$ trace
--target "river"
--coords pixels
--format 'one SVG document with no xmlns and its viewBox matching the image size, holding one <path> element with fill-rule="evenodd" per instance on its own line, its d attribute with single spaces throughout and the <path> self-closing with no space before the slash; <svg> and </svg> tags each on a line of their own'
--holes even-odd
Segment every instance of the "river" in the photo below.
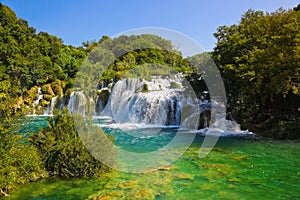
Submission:
<svg viewBox="0 0 300 200">
<path fill-rule="evenodd" d="M 143 173 L 129 173 L 116 170 L 104 175 L 98 179 L 57 179 L 43 180 L 25 185 L 13 192 L 11 199 L 27 199 L 36 200 L 45 199 L 49 200 L 56 199 L 171 199 L 268 199 L 300 199 L 300 146 L 299 142 L 266 140 L 255 137 L 221 137 L 210 153 L 205 158 L 199 158 L 199 150 L 203 142 L 204 137 L 197 134 L 192 144 L 180 158 L 166 166 L 148 170 Z M 115 145 L 128 151 L 137 152 L 153 152 L 170 142 L 178 133 L 187 137 L 195 137 L 187 131 L 176 128 L 140 127 L 134 129 L 114 126 L 105 126 L 105 121 L 99 121 L 93 122 L 101 126 L 106 133 L 115 136 Z M 35 129 L 46 124 L 46 117 L 33 117 L 27 127 Z M 134 137 L 134 133 L 138 133 L 140 137 Z M 137 160 L 133 165 L 140 165 Z"/>
</svg>

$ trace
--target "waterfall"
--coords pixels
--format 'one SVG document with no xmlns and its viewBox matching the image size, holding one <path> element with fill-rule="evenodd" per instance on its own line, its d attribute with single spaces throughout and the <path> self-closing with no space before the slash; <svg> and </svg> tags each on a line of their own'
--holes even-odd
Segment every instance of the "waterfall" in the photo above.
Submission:
<svg viewBox="0 0 300 200">
<path fill-rule="evenodd" d="M 41 89 L 42 88 L 38 87 L 36 99 L 33 103 L 33 106 L 36 107 L 39 103 L 39 101 L 43 99 L 43 95 L 41 91 Z"/>
<path fill-rule="evenodd" d="M 53 111 L 55 106 L 56 105 L 58 96 L 54 96 L 56 97 L 52 97 L 51 101 L 47 108 L 48 109 L 44 111 L 44 115 L 53 115 Z"/>
<path fill-rule="evenodd" d="M 74 113 L 74 112 L 78 113 L 82 115 L 85 115 L 86 113 L 86 109 L 87 99 L 83 92 L 81 91 L 74 91 L 76 92 L 72 92 L 67 106 L 70 113 Z"/>
<path fill-rule="evenodd" d="M 174 125 L 188 128 L 197 129 L 199 121 L 199 105 L 200 101 L 190 94 L 185 93 L 186 89 L 183 85 L 183 77 L 179 75 L 175 75 L 164 78 L 158 77 L 152 77 L 151 81 L 140 79 L 130 79 L 120 80 L 115 84 L 109 97 L 107 105 L 101 114 L 110 116 L 117 123 L 137 123 L 144 124 L 167 125 Z"/>
<path fill-rule="evenodd" d="M 38 86 L 36 99 L 33 103 L 33 115 L 36 115 L 36 109 L 39 104 L 40 100 L 41 100 L 43 99 L 43 95 L 41 89 L 41 87 L 39 87 Z"/>
<path fill-rule="evenodd" d="M 59 111 L 62 111 L 63 108 L 68 106 L 69 98 L 68 96 L 63 96 L 59 98 L 58 107 Z"/>
<path fill-rule="evenodd" d="M 95 109 L 95 114 L 96 116 L 100 115 L 100 114 L 103 109 L 103 104 L 102 100 L 98 95 L 96 98 L 95 106 L 94 111 Z"/>
<path fill-rule="evenodd" d="M 216 102 L 211 102 L 202 98 L 198 99 L 188 85 L 182 75 L 170 75 L 163 78 L 158 76 L 154 76 L 149 80 L 139 78 L 135 78 L 121 80 L 108 84 L 104 81 L 103 83 L 104 87 L 96 91 L 97 97 L 93 92 L 87 97 L 83 91 L 75 91 L 71 93 L 70 97 L 66 96 L 58 98 L 58 96 L 53 97 L 44 115 L 52 115 L 55 107 L 61 109 L 66 106 L 70 113 L 78 113 L 82 115 L 107 116 L 111 118 L 112 122 L 119 123 L 128 123 L 144 125 L 173 126 L 179 126 L 183 128 L 194 129 L 200 129 L 199 131 L 205 134 L 208 130 L 212 130 L 226 134 L 233 133 L 243 133 L 240 128 L 240 125 L 233 121 L 224 119 L 224 117 L 211 119 L 211 112 L 225 109 L 218 109 L 219 106 L 224 107 L 224 105 L 220 105 Z M 36 111 L 40 109 L 39 104 L 43 97 L 40 87 L 37 91 L 36 99 L 33 103 L 34 110 L 32 115 L 36 115 Z M 224 113 L 214 113 L 218 116 Z"/>
<path fill-rule="evenodd" d="M 50 112 L 48 113 L 53 114 L 53 111 L 57 101 L 58 96 L 56 96 L 51 99 Z"/>
</svg>

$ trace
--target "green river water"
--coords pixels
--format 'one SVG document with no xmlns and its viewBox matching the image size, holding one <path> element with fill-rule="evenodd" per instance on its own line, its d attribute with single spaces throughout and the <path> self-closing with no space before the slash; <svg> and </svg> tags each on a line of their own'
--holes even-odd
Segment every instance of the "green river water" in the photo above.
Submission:
<svg viewBox="0 0 300 200">
<path fill-rule="evenodd" d="M 98 179 L 74 179 L 64 180 L 60 179 L 44 180 L 25 185 L 13 192 L 11 199 L 30 199 L 34 200 L 71 199 L 168 199 L 172 200 L 177 199 L 216 199 L 300 199 L 300 143 L 288 141 L 275 141 L 252 138 L 220 138 L 217 144 L 209 154 L 205 157 L 200 159 L 198 156 L 200 147 L 203 141 L 203 137 L 197 136 L 193 143 L 183 155 L 176 161 L 169 166 L 158 169 L 154 169 L 144 173 L 130 173 L 115 171 L 104 175 Z M 125 131 L 119 129 L 103 128 L 106 132 L 114 136 L 116 140 L 116 145 L 136 151 L 152 151 L 168 143 L 176 133 L 175 129 L 162 129 L 159 135 L 145 138 L 132 142 L 132 137 L 127 135 Z M 36 118 L 30 125 L 35 128 L 40 124 L 45 125 L 45 120 Z M 137 130 L 144 134 L 152 128 Z M 188 133 L 185 137 L 189 137 Z"/>
</svg>

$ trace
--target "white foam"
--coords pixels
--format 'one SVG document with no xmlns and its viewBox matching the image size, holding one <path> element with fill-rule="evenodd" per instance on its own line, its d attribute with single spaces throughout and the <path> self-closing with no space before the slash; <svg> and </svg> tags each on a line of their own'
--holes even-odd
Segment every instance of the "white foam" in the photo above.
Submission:
<svg viewBox="0 0 300 200">
<path fill-rule="evenodd" d="M 178 126 L 173 125 L 167 126 L 160 125 L 154 124 L 149 124 L 131 123 L 113 123 L 109 124 L 94 124 L 102 128 L 108 128 L 125 130 L 129 130 L 146 129 L 153 129 L 160 128 L 158 129 L 167 128 L 172 129 L 177 128 L 181 128 Z"/>
</svg>

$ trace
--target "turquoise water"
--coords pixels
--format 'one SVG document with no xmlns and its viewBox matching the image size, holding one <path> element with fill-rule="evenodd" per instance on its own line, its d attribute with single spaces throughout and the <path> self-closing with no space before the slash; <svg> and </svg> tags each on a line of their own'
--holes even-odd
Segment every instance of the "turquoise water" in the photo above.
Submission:
<svg viewBox="0 0 300 200">
<path fill-rule="evenodd" d="M 105 175 L 99 179 L 75 179 L 63 180 L 59 179 L 45 180 L 25 185 L 13 193 L 10 199 L 171 199 L 276 199 L 300 199 L 300 143 L 288 141 L 275 141 L 252 138 L 221 138 L 211 152 L 204 158 L 200 159 L 198 155 L 204 137 L 197 136 L 193 143 L 179 159 L 169 165 L 158 169 L 148 170 L 144 173 L 130 173 L 114 171 Z M 114 136 L 116 144 L 121 148 L 134 152 L 149 152 L 157 150 L 170 142 L 178 130 L 170 129 L 145 128 L 136 130 L 123 130 L 112 128 L 103 128 L 106 132 Z M 36 121 L 37 125 L 43 121 Z M 142 137 L 135 137 L 138 133 Z M 184 135 L 191 138 L 190 134 Z"/>
<path fill-rule="evenodd" d="M 47 117 L 45 116 L 26 116 L 19 119 L 21 125 L 19 129 L 15 131 L 18 133 L 25 134 L 26 134 L 34 132 L 38 132 L 40 128 L 46 128 L 48 124 Z"/>
</svg>

